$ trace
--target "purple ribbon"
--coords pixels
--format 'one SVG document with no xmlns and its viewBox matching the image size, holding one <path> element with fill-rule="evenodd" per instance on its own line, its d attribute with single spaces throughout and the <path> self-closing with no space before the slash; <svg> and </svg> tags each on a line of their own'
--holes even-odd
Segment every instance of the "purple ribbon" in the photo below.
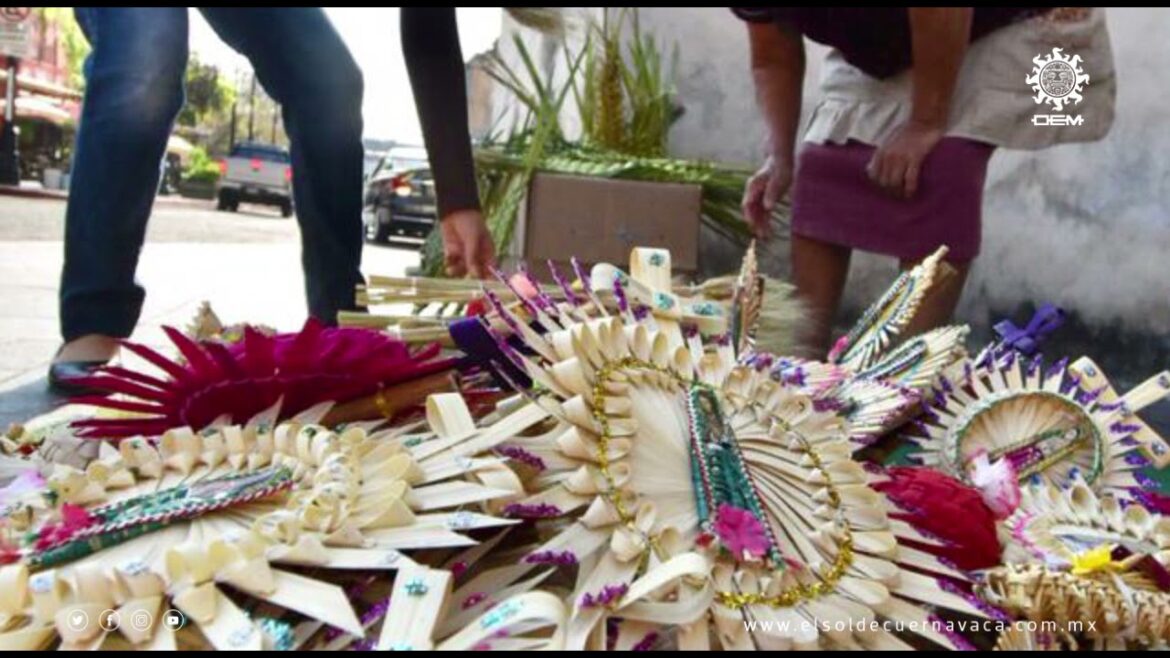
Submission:
<svg viewBox="0 0 1170 658">
<path fill-rule="evenodd" d="M 488 370 L 501 388 L 510 388 L 507 380 L 499 376 L 500 371 L 517 384 L 526 388 L 532 386 L 532 382 L 528 375 L 517 367 L 505 354 L 479 318 L 474 317 L 453 322 L 448 328 L 449 334 L 458 347 L 467 357 L 462 366 L 479 366 Z"/>
<path fill-rule="evenodd" d="M 1011 320 L 1003 320 L 995 325 L 994 329 L 1001 339 L 1002 346 L 1026 355 L 1033 355 L 1043 340 L 1052 332 L 1063 324 L 1065 317 L 1065 310 L 1047 303 L 1039 308 L 1024 328 L 1017 327 Z"/>
</svg>

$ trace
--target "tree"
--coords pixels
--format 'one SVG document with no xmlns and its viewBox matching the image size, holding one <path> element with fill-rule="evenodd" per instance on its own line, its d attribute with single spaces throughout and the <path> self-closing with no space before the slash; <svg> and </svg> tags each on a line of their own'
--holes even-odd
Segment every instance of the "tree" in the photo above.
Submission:
<svg viewBox="0 0 1170 658">
<path fill-rule="evenodd" d="M 60 37 L 64 42 L 67 61 L 66 63 L 69 79 L 69 86 L 79 90 L 84 89 L 84 79 L 83 66 L 85 59 L 91 51 L 91 47 L 75 18 L 71 8 L 61 7 L 38 8 L 39 17 L 43 24 L 57 24 Z"/>
<path fill-rule="evenodd" d="M 189 60 L 186 73 L 186 103 L 178 118 L 179 125 L 194 127 L 206 124 L 215 124 L 224 120 L 230 112 L 231 107 L 235 100 L 235 90 L 231 82 L 222 75 L 216 66 L 201 62 L 196 55 L 192 54 Z"/>
</svg>

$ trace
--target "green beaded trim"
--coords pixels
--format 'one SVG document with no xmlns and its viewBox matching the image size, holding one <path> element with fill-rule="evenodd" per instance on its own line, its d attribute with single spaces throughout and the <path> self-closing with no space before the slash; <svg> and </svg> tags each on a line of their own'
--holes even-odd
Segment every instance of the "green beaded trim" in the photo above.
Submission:
<svg viewBox="0 0 1170 658">
<path fill-rule="evenodd" d="M 126 500 L 96 507 L 87 512 L 96 520 L 93 524 L 74 533 L 62 542 L 37 549 L 38 531 L 30 532 L 25 538 L 25 544 L 30 547 L 26 560 L 31 567 L 42 568 L 73 561 L 179 522 L 232 506 L 270 496 L 293 487 L 292 471 L 285 467 L 274 467 L 251 473 L 235 474 L 134 497 Z"/>
<path fill-rule="evenodd" d="M 611 473 L 608 448 L 612 435 L 609 417 L 604 411 L 607 394 L 606 387 L 619 372 L 634 369 L 642 369 L 667 375 L 681 386 L 689 388 L 699 383 L 685 378 L 671 370 L 631 356 L 616 361 L 608 362 L 598 370 L 592 393 L 593 417 L 601 428 L 597 455 L 598 469 L 606 482 L 606 488 L 600 493 L 614 508 L 622 523 L 632 530 L 636 530 L 634 516 L 630 513 Z M 810 584 L 800 583 L 772 597 L 761 593 L 749 593 L 718 591 L 714 595 L 720 604 L 733 610 L 755 605 L 766 605 L 772 607 L 791 607 L 803 602 L 832 592 L 854 561 L 852 529 L 845 522 L 841 529 L 842 538 L 838 546 L 839 550 L 830 565 L 818 574 L 820 581 Z M 793 433 L 800 445 L 801 450 L 824 479 L 829 507 L 841 515 L 841 500 L 830 473 L 824 466 L 822 459 L 808 440 L 785 421 L 754 401 L 748 399 L 747 404 Z M 658 549 L 652 538 L 648 538 L 650 545 Z"/>
<path fill-rule="evenodd" d="M 661 311 L 670 311 L 674 306 L 674 302 L 673 298 L 666 294 L 661 292 L 655 292 L 653 296 L 656 308 Z"/>
<path fill-rule="evenodd" d="M 715 304 L 711 302 L 700 302 L 691 305 L 689 311 L 695 315 L 703 317 L 716 317 L 721 315 L 719 307 Z"/>
<path fill-rule="evenodd" d="M 837 365 L 847 361 L 857 349 L 880 339 L 887 326 L 899 320 L 915 291 L 915 281 L 911 276 L 911 271 L 902 273 L 878 301 L 867 309 L 845 338 L 845 347 L 834 361 Z M 878 318 L 888 310 L 890 311 L 884 324 L 878 325 Z"/>
<path fill-rule="evenodd" d="M 861 379 L 887 379 L 907 375 L 915 372 L 925 359 L 927 352 L 927 345 L 925 339 L 919 337 L 900 345 L 879 362 L 867 370 L 858 373 L 857 377 Z"/>
<path fill-rule="evenodd" d="M 710 533 L 713 513 L 724 503 L 749 511 L 763 527 L 770 543 L 769 556 L 775 566 L 784 566 L 778 542 L 763 509 L 755 482 L 748 471 L 734 434 L 726 424 L 715 392 L 706 384 L 694 383 L 689 390 L 687 403 L 691 434 L 692 477 L 701 526 Z"/>
</svg>

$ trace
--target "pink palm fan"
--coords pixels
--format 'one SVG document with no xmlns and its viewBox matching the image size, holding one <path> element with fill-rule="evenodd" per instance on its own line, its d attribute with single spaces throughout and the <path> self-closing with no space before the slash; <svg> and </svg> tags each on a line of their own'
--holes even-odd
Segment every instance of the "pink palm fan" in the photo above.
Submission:
<svg viewBox="0 0 1170 658">
<path fill-rule="evenodd" d="M 139 435 L 158 435 L 173 427 L 188 426 L 199 431 L 226 415 L 232 423 L 243 423 L 280 401 L 280 418 L 287 418 L 324 401 L 342 402 L 373 394 L 381 388 L 417 379 L 452 368 L 456 360 L 437 358 L 440 349 L 437 343 L 414 351 L 406 344 L 375 330 L 350 327 L 326 327 L 311 317 L 298 333 L 269 336 L 246 327 L 243 340 L 230 346 L 214 342 L 197 343 L 171 327 L 163 328 L 185 362 L 173 360 L 146 346 L 126 341 L 122 345 L 164 372 L 166 379 L 112 365 L 81 381 L 84 385 L 117 394 L 122 397 L 85 396 L 73 402 L 144 415 L 128 418 L 87 418 L 72 423 L 82 437 L 116 439 Z"/>
</svg>

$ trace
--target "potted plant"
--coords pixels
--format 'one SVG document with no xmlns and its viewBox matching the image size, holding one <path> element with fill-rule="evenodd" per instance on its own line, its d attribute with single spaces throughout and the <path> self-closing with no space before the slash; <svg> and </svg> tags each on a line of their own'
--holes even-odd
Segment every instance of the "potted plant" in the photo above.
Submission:
<svg viewBox="0 0 1170 658">
<path fill-rule="evenodd" d="M 208 155 L 205 149 L 196 146 L 191 152 L 179 183 L 179 193 L 183 196 L 202 199 L 215 199 L 215 186 L 221 174 L 219 164 Z"/>
<path fill-rule="evenodd" d="M 743 187 L 751 173 L 749 168 L 666 157 L 668 128 L 684 113 L 674 101 L 673 72 L 677 49 L 668 70 L 663 53 L 654 37 L 641 31 L 636 9 L 620 11 L 616 20 L 590 24 L 583 46 L 575 54 L 565 47 L 563 53 L 568 73 L 564 83 L 556 84 L 551 73 L 542 76 L 520 37 L 513 37 L 522 70 L 509 65 L 496 51 L 487 55 L 486 73 L 518 99 L 526 118 L 507 132 L 490 135 L 474 148 L 482 206 L 499 255 L 515 250 L 513 242 L 517 221 L 535 175 L 546 173 L 595 177 L 605 179 L 691 184 L 701 186 L 701 223 L 736 242 L 746 243 L 750 235 L 739 210 Z M 429 276 L 442 276 L 441 240 L 435 231 L 423 247 L 421 272 Z M 567 140 L 561 122 L 561 112 L 570 97 L 576 105 L 582 128 L 579 139 Z M 623 55 L 621 33 L 628 19 L 632 30 Z"/>
</svg>

